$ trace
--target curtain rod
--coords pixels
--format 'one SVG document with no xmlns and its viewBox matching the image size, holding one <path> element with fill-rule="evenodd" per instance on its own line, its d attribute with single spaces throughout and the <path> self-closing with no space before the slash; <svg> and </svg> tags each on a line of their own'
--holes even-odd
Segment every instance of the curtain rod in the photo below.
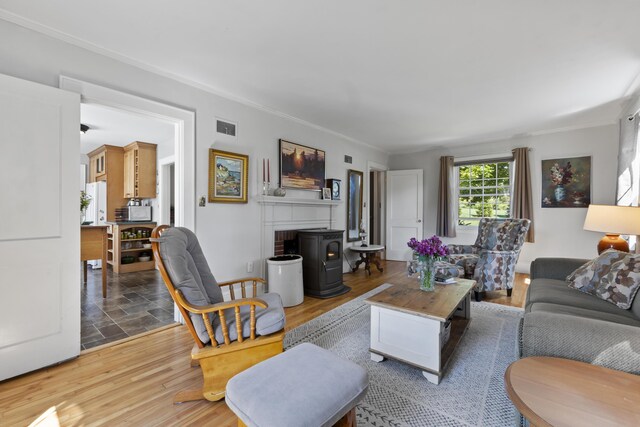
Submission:
<svg viewBox="0 0 640 427">
<path fill-rule="evenodd" d="M 503 151 L 497 153 L 485 154 L 473 156 L 461 157 L 454 156 L 454 164 L 457 165 L 460 163 L 469 163 L 474 162 L 481 163 L 482 161 L 503 160 L 513 160 L 513 155 L 512 151 L 507 152 Z M 528 151 L 532 151 L 532 148 L 528 148 Z"/>
</svg>

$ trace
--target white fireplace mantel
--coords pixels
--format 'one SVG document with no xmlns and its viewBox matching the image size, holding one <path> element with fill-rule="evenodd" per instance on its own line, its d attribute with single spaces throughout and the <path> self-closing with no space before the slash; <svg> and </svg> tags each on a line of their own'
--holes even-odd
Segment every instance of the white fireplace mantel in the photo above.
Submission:
<svg viewBox="0 0 640 427">
<path fill-rule="evenodd" d="M 308 198 L 294 198 L 271 196 L 258 196 L 256 199 L 257 202 L 261 204 L 271 204 L 294 205 L 314 205 L 334 206 L 338 205 L 343 202 L 339 200 L 307 199 Z"/>
</svg>

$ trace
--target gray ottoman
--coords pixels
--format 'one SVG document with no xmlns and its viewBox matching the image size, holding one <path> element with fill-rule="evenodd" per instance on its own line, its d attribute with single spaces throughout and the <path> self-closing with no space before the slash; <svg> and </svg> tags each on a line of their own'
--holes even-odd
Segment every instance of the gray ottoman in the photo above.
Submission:
<svg viewBox="0 0 640 427">
<path fill-rule="evenodd" d="M 361 367 L 313 344 L 304 343 L 255 365 L 231 378 L 227 383 L 225 400 L 228 406 L 238 417 L 238 426 L 261 427 L 327 427 L 333 425 L 344 417 L 350 420 L 355 427 L 355 406 L 366 394 L 368 387 L 368 376 L 366 370 Z"/>
</svg>

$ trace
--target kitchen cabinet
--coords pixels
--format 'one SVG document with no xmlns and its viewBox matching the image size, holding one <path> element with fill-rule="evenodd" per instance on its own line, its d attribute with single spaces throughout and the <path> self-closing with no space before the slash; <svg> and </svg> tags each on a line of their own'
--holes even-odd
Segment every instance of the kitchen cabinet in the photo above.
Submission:
<svg viewBox="0 0 640 427">
<path fill-rule="evenodd" d="M 124 147 L 124 164 L 123 185 L 125 198 L 156 198 L 156 159 L 157 145 L 149 143 L 141 142 L 136 141 Z"/>
<path fill-rule="evenodd" d="M 115 221 L 115 209 L 126 205 L 127 201 L 123 196 L 123 172 L 124 152 L 124 148 L 108 145 L 104 145 L 89 153 L 90 165 L 89 182 L 106 181 L 106 198 L 107 204 L 106 221 Z"/>
<path fill-rule="evenodd" d="M 151 231 L 155 228 L 156 222 L 130 223 L 117 223 L 109 224 L 108 240 L 107 263 L 111 265 L 114 273 L 118 274 L 132 272 L 150 270 L 155 269 L 155 262 L 150 242 Z"/>
<path fill-rule="evenodd" d="M 103 180 L 105 173 L 106 154 L 106 150 L 102 149 L 101 151 L 90 158 L 90 177 L 89 182 L 95 182 L 99 180 Z"/>
</svg>

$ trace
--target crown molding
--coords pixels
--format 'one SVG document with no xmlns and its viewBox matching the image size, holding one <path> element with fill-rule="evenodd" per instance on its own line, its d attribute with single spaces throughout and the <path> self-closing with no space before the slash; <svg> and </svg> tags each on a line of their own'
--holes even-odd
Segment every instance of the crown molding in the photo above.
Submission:
<svg viewBox="0 0 640 427">
<path fill-rule="evenodd" d="M 501 134 L 495 134 L 492 136 L 454 140 L 448 140 L 445 146 L 442 141 L 437 141 L 432 143 L 428 146 L 408 148 L 390 152 L 391 156 L 415 154 L 429 151 L 470 146 L 513 140 L 527 137 L 566 132 L 604 126 L 617 125 L 617 119 L 613 120 L 597 121 L 576 125 L 556 128 L 544 129 L 533 131 L 527 131 L 516 133 L 511 133 L 505 132 Z"/>
<path fill-rule="evenodd" d="M 303 125 L 318 130 L 328 133 L 351 142 L 382 153 L 389 154 L 386 150 L 333 130 L 278 110 L 216 88 L 207 84 L 193 80 L 133 58 L 113 51 L 32 20 L 28 19 L 4 9 L 0 9 L 0 19 L 34 31 L 64 42 L 141 69 L 181 83 L 217 96 Z"/>
</svg>

